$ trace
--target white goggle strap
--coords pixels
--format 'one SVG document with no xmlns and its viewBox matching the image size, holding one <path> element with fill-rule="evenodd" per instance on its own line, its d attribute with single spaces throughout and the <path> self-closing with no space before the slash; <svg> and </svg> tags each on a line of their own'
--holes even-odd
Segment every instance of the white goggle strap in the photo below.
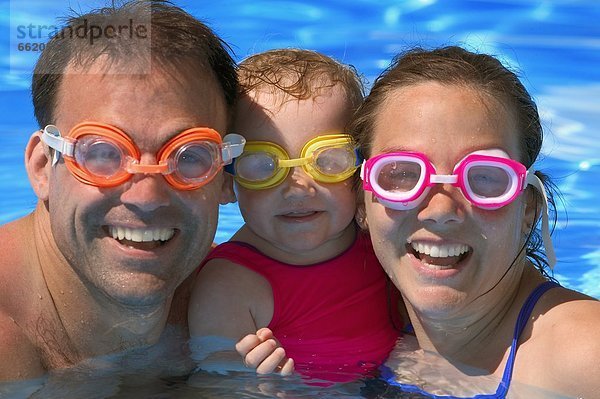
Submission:
<svg viewBox="0 0 600 399">
<path fill-rule="evenodd" d="M 223 139 L 223 143 L 221 151 L 221 154 L 224 165 L 230 164 L 234 158 L 238 157 L 242 154 L 246 141 L 244 137 L 238 134 L 231 133 L 226 135 Z"/>
<path fill-rule="evenodd" d="M 74 143 L 67 141 L 63 138 L 62 138 L 59 130 L 56 126 L 52 125 L 47 125 L 43 130 L 41 138 L 43 142 L 47 144 L 51 148 L 55 150 L 53 154 L 52 162 L 52 166 L 56 165 L 60 159 L 60 155 L 63 154 L 68 156 L 72 156 L 74 152 Z"/>
<path fill-rule="evenodd" d="M 363 160 L 360 166 L 360 179 L 363 181 L 365 181 L 365 175 L 366 163 L 366 159 L 363 159 Z"/>
<path fill-rule="evenodd" d="M 546 254 L 550 268 L 553 269 L 557 261 L 549 229 L 548 201 L 547 198 L 546 191 L 542 182 L 536 174 L 532 171 L 528 171 L 527 176 L 526 183 L 533 186 L 541 193 L 543 198 L 542 223 L 542 236 Z"/>
</svg>

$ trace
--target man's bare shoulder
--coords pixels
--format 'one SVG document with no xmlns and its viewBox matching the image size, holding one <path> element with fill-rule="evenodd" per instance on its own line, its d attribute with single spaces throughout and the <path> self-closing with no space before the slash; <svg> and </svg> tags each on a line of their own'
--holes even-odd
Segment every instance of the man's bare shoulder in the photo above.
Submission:
<svg viewBox="0 0 600 399">
<path fill-rule="evenodd" d="M 45 373 L 45 369 L 42 364 L 41 358 L 36 346 L 30 341 L 28 337 L 13 317 L 6 314 L 0 310 L 0 360 L 0 381 L 4 381 L 31 378 L 37 377 Z"/>
<path fill-rule="evenodd" d="M 2 294 L 0 297 L 0 310 L 8 311 L 7 306 L 19 297 L 23 291 L 32 291 L 27 286 L 31 281 L 32 268 L 30 267 L 28 259 L 34 250 L 33 237 L 33 233 L 29 217 L 26 217 L 0 226 L 0 291 Z"/>
<path fill-rule="evenodd" d="M 7 260 L 11 259 L 11 255 L 14 256 L 24 253 L 27 248 L 31 249 L 34 241 L 32 216 L 30 215 L 10 222 L 0 226 L 0 264 L 5 264 Z"/>
<path fill-rule="evenodd" d="M 39 313 L 40 299 L 36 295 L 39 279 L 36 268 L 29 264 L 34 252 L 33 233 L 30 215 L 10 223 L 0 226 L 0 293 L 0 358 L 0 380 L 5 380 L 29 378 L 38 376 L 44 373 L 44 369 L 38 348 L 32 340 L 31 333 L 26 330 L 32 326 L 32 318 Z"/>
</svg>

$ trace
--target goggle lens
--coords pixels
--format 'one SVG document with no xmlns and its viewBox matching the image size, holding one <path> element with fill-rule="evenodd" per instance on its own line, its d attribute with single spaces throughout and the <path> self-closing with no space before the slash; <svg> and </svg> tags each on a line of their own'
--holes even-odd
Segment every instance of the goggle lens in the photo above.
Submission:
<svg viewBox="0 0 600 399">
<path fill-rule="evenodd" d="M 79 137 L 74 152 L 74 158 L 81 168 L 85 170 L 92 175 L 108 179 L 118 174 L 122 171 L 125 157 L 123 150 L 113 143 L 100 136 L 92 135 L 87 135 Z"/>
<path fill-rule="evenodd" d="M 262 182 L 269 179 L 275 175 L 277 167 L 277 161 L 273 156 L 273 155 L 266 152 L 253 152 L 244 154 L 235 161 L 235 167 L 236 175 L 240 178 L 250 182 Z"/>
<path fill-rule="evenodd" d="M 472 193 L 481 198 L 499 198 L 505 195 L 511 188 L 511 177 L 506 170 L 500 167 L 491 165 L 487 166 L 479 165 L 470 167 L 467 172 L 467 183 Z"/>
<path fill-rule="evenodd" d="M 211 148 L 208 144 L 202 143 L 191 143 L 180 148 L 175 155 L 175 169 L 178 176 L 186 180 L 194 180 L 201 179 L 212 174 L 211 171 L 215 163 L 215 159 L 219 159 L 215 155 L 215 149 Z"/>
<path fill-rule="evenodd" d="M 353 151 L 347 146 L 343 147 L 333 147 L 318 149 L 313 156 L 313 167 L 324 175 L 333 176 L 344 174 L 350 170 L 355 168 L 356 157 Z"/>
<path fill-rule="evenodd" d="M 415 189 L 421 177 L 422 171 L 421 165 L 417 163 L 408 161 L 392 161 L 392 162 L 385 164 L 380 170 L 376 178 L 377 183 L 383 190 L 391 192 L 400 193 L 409 192 Z"/>
</svg>

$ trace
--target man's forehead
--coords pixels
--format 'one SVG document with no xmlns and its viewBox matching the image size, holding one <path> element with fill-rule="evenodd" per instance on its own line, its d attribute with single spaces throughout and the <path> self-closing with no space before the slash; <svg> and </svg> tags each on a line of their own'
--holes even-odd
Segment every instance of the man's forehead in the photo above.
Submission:
<svg viewBox="0 0 600 399">
<path fill-rule="evenodd" d="M 67 78 L 77 77 L 92 80 L 129 80 L 141 82 L 143 81 L 153 83 L 160 81 L 169 81 L 185 86 L 193 85 L 203 87 L 207 89 L 217 89 L 218 93 L 222 91 L 214 72 L 206 66 L 188 60 L 178 63 L 155 60 L 150 62 L 131 60 L 114 60 L 106 56 L 100 56 L 92 62 L 79 63 L 72 60 L 63 72 L 63 83 Z"/>
<path fill-rule="evenodd" d="M 58 91 L 56 107 L 57 118 L 66 113 L 70 113 L 76 108 L 85 113 L 96 113 L 99 109 L 112 107 L 112 102 L 118 100 L 122 103 L 129 101 L 138 103 L 143 102 L 150 111 L 152 104 L 160 109 L 162 104 L 180 102 L 183 114 L 187 108 L 192 114 L 198 113 L 200 117 L 205 108 L 217 113 L 226 113 L 226 106 L 224 94 L 222 89 L 212 72 L 199 69 L 192 72 L 189 68 L 182 67 L 177 70 L 158 67 L 153 68 L 151 73 L 138 74 L 133 70 L 124 71 L 120 66 L 115 68 L 111 66 L 107 67 L 105 63 L 99 62 L 84 69 L 69 66 L 66 70 Z M 127 107 L 121 111 L 125 113 L 132 110 Z M 82 110 L 87 104 L 89 109 Z"/>
</svg>

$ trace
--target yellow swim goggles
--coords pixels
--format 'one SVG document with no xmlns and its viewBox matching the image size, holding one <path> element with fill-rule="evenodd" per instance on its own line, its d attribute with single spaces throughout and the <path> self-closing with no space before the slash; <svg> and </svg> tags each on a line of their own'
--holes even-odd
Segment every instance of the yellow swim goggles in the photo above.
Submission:
<svg viewBox="0 0 600 399">
<path fill-rule="evenodd" d="M 363 161 L 357 149 L 352 143 L 351 137 L 346 134 L 330 134 L 316 137 L 307 142 L 303 147 L 299 158 L 291 159 L 286 151 L 280 146 L 272 142 L 260 141 L 248 141 L 241 156 L 237 157 L 232 164 L 226 166 L 225 170 L 235 176 L 237 183 L 248 189 L 258 190 L 272 188 L 282 183 L 289 173 L 289 169 L 295 167 L 302 167 L 305 172 L 315 180 L 324 183 L 335 183 L 343 181 L 351 177 Z"/>
</svg>

